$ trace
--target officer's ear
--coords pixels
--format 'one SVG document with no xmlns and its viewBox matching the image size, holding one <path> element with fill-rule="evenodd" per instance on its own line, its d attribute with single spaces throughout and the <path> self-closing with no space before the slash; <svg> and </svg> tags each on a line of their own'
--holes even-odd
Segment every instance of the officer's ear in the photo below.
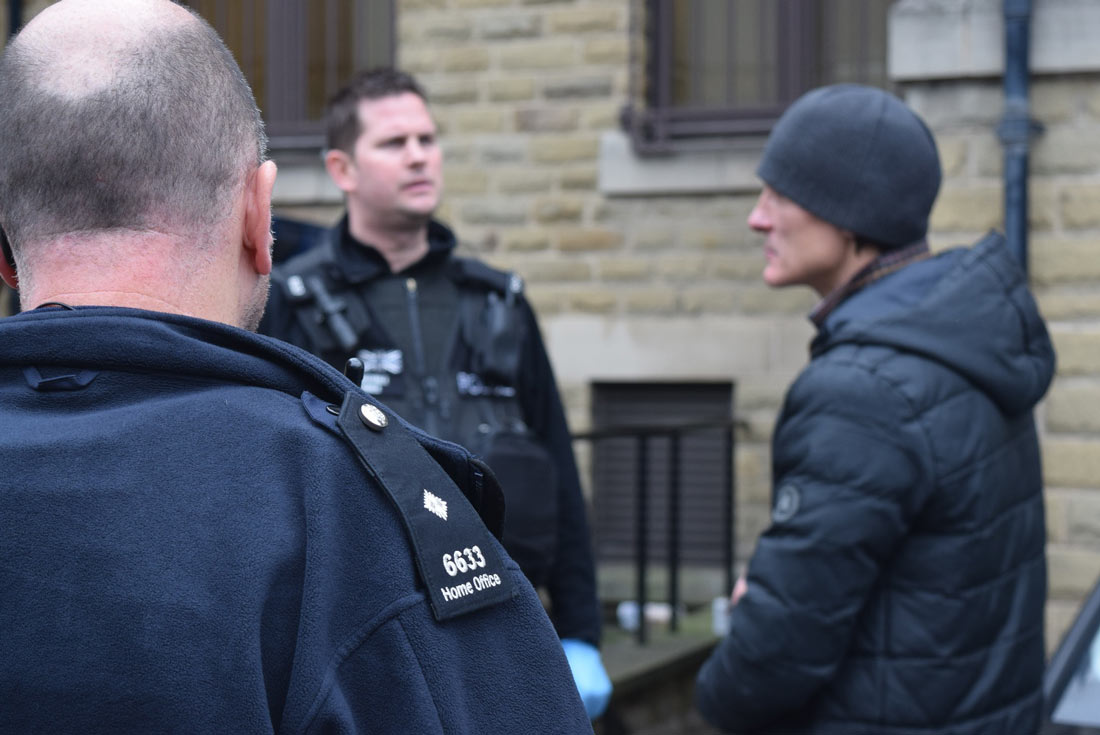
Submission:
<svg viewBox="0 0 1100 735">
<path fill-rule="evenodd" d="M 246 197 L 243 230 L 243 246 L 248 253 L 256 272 L 261 275 L 270 274 L 272 266 L 271 199 L 277 171 L 276 164 L 269 160 L 259 166 L 248 178 L 245 188 Z"/>
<path fill-rule="evenodd" d="M 348 192 L 356 188 L 357 182 L 357 173 L 350 155 L 345 151 L 337 149 L 330 149 L 325 152 L 324 161 L 326 169 L 330 177 L 341 191 Z"/>
<path fill-rule="evenodd" d="M 1 225 L 0 227 L 0 247 L 3 257 L 0 263 L 0 275 L 5 283 L 13 289 L 18 289 L 18 280 L 14 257 L 9 241 Z"/>
</svg>

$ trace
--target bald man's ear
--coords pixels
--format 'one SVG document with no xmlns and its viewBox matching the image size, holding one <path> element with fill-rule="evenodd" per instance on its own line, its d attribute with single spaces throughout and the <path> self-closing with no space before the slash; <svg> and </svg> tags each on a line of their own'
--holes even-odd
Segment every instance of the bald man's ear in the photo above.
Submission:
<svg viewBox="0 0 1100 735">
<path fill-rule="evenodd" d="M 272 270 L 271 199 L 277 171 L 275 162 L 268 160 L 259 166 L 249 177 L 246 183 L 246 199 L 243 241 L 243 246 L 248 250 L 257 273 L 261 275 L 268 275 Z"/>
<path fill-rule="evenodd" d="M 14 257 L 9 241 L 2 227 L 0 227 L 0 251 L 2 251 L 2 259 L 0 259 L 0 277 L 7 285 L 16 290 L 18 289 L 18 280 Z"/>
</svg>

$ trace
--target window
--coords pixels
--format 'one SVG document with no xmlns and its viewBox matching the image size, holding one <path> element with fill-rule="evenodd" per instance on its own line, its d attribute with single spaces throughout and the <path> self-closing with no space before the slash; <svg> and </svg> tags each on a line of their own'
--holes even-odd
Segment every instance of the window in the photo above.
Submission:
<svg viewBox="0 0 1100 735">
<path fill-rule="evenodd" d="M 732 459 L 723 423 L 729 425 L 733 415 L 733 384 L 721 383 L 596 383 L 593 387 L 593 429 L 603 437 L 593 441 L 594 537 L 597 558 L 601 561 L 629 561 L 635 559 L 638 517 L 639 427 L 712 423 L 716 426 L 684 432 L 679 450 L 679 559 L 686 564 L 717 566 L 731 564 L 732 534 L 729 489 L 729 469 Z M 646 441 L 646 463 L 647 506 L 645 530 L 648 557 L 656 563 L 668 562 L 670 519 L 670 439 L 665 435 L 656 435 Z"/>
<path fill-rule="evenodd" d="M 663 152 L 687 141 L 768 132 L 775 119 L 791 101 L 810 88 L 828 83 L 855 82 L 888 88 L 886 69 L 886 23 L 891 0 L 644 0 L 645 69 L 633 65 L 633 85 L 639 95 L 624 113 L 624 122 L 639 152 Z"/>
<path fill-rule="evenodd" d="M 229 3 L 218 0 L 190 0 L 185 3 L 201 14 L 218 32 L 234 55 L 252 86 L 267 126 L 272 148 L 314 148 L 323 146 L 323 130 L 320 122 L 325 102 L 355 71 L 367 67 L 392 64 L 394 55 L 394 0 L 324 0 L 308 3 L 297 0 L 241 0 Z"/>
</svg>

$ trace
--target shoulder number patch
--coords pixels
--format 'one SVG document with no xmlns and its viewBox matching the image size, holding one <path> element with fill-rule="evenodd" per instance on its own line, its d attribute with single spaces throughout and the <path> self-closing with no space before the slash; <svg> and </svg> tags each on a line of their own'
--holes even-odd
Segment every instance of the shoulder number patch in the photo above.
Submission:
<svg viewBox="0 0 1100 735">
<path fill-rule="evenodd" d="M 348 391 L 336 423 L 364 466 L 389 497 L 402 520 L 411 540 L 416 564 L 430 601 L 435 618 L 440 621 L 510 600 L 512 596 L 512 578 L 505 570 L 499 546 L 463 493 L 421 445 L 398 422 L 390 421 L 384 429 L 370 431 L 358 416 L 365 397 Z"/>
</svg>

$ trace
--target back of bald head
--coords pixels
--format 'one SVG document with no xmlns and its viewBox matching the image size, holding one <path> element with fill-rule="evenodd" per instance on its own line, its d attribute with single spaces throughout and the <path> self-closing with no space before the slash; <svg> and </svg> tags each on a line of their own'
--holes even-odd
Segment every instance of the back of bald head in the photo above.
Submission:
<svg viewBox="0 0 1100 735">
<path fill-rule="evenodd" d="M 232 212 L 235 194 L 265 155 L 266 143 L 262 121 L 250 89 L 233 58 L 212 28 L 192 12 L 167 0 L 63 0 L 42 11 L 11 41 L 0 62 L 0 220 L 19 257 L 20 248 L 68 234 L 122 229 L 194 234 L 216 226 Z"/>
</svg>

